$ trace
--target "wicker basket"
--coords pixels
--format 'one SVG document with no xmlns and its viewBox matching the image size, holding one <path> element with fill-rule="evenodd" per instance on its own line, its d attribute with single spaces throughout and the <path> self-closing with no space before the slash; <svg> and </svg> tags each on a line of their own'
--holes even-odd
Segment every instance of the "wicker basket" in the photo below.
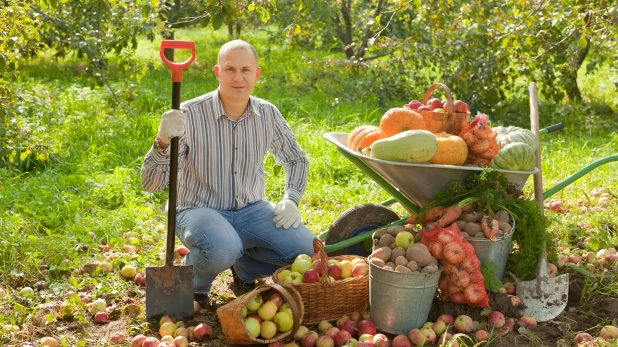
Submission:
<svg viewBox="0 0 618 347">
<path fill-rule="evenodd" d="M 330 281 L 328 274 L 328 258 L 324 250 L 324 245 L 319 239 L 315 238 L 313 242 L 314 250 L 320 254 L 322 261 L 322 275 L 319 282 L 311 283 L 292 284 L 293 287 L 298 290 L 302 298 L 304 305 L 305 313 L 303 319 L 303 323 L 308 324 L 315 324 L 322 320 L 332 320 L 340 317 L 345 314 L 357 311 L 361 312 L 367 309 L 369 301 L 369 273 L 356 277 L 350 277 L 342 280 Z M 329 258 L 340 261 L 347 260 L 351 260 L 360 256 L 337 256 Z M 277 275 L 282 271 L 290 268 L 292 266 L 287 266 L 277 270 L 273 275 L 272 278 L 275 283 L 282 283 L 277 279 Z"/>
<path fill-rule="evenodd" d="M 298 291 L 289 284 L 265 284 L 241 296 L 229 303 L 217 309 L 217 315 L 222 327 L 228 345 L 242 345 L 267 344 L 281 340 L 293 335 L 298 330 L 304 314 L 304 309 L 303 302 Z M 253 337 L 249 335 L 244 326 L 244 321 L 242 315 L 243 307 L 256 295 L 268 295 L 273 291 L 281 294 L 286 302 L 289 303 L 293 313 L 294 323 L 292 329 L 286 332 L 280 332 L 270 339 L 267 340 Z"/>
<path fill-rule="evenodd" d="M 428 88 L 423 97 L 422 104 L 426 105 L 430 98 L 432 93 L 437 87 L 441 87 L 445 93 L 448 106 L 447 112 L 421 111 L 413 110 L 418 113 L 425 119 L 427 130 L 436 133 L 446 132 L 447 133 L 456 135 L 460 132 L 462 123 L 470 121 L 470 112 L 462 113 L 454 112 L 453 99 L 449 88 L 445 84 L 439 83 L 435 83 Z"/>
</svg>

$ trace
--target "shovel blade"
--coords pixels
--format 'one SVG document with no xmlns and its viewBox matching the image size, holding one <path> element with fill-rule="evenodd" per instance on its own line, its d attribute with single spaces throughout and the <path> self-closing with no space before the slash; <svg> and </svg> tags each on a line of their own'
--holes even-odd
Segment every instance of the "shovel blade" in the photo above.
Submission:
<svg viewBox="0 0 618 347">
<path fill-rule="evenodd" d="M 150 267 L 146 268 L 146 320 L 159 319 L 165 315 L 173 317 L 178 321 L 184 321 L 193 319 L 194 313 L 193 282 L 193 271 L 192 266 L 164 266 L 160 267 Z"/>
<path fill-rule="evenodd" d="M 565 274 L 555 277 L 538 277 L 534 280 L 530 281 L 523 281 L 516 285 L 516 292 L 521 302 L 527 307 L 519 312 L 525 316 L 530 316 L 534 318 L 539 322 L 548 321 L 555 318 L 563 311 L 567 304 L 568 300 L 569 278 L 569 274 Z"/>
</svg>

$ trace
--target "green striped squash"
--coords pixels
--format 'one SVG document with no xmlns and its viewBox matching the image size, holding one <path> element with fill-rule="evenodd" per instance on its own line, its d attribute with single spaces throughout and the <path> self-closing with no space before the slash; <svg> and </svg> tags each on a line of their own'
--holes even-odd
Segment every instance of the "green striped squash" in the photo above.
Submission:
<svg viewBox="0 0 618 347">
<path fill-rule="evenodd" d="M 493 159 L 490 165 L 492 168 L 508 170 L 530 171 L 534 169 L 536 164 L 536 157 L 535 150 L 525 143 L 519 142 L 515 142 L 506 145 L 504 148 L 500 149 L 497 155 Z"/>
<path fill-rule="evenodd" d="M 518 127 L 512 126 L 505 127 L 501 126 L 499 126 L 492 128 L 497 134 L 496 140 L 500 148 L 504 148 L 507 144 L 519 142 L 527 144 L 535 151 L 537 146 L 537 140 L 535 135 L 530 130 Z"/>
</svg>

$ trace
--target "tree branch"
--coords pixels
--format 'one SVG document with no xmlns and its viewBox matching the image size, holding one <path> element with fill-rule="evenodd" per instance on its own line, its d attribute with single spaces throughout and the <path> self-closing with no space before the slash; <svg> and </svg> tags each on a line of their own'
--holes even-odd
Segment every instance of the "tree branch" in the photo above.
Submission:
<svg viewBox="0 0 618 347">
<path fill-rule="evenodd" d="M 371 28 L 371 25 L 367 25 L 367 27 L 365 31 L 365 33 L 355 54 L 356 58 L 362 58 L 364 55 L 367 48 L 367 43 L 370 38 L 371 37 L 373 32 Z M 387 0 L 379 0 L 374 13 L 373 18 L 374 18 L 381 14 L 382 10 L 382 8 Z"/>
<path fill-rule="evenodd" d="M 173 23 L 169 23 L 170 27 L 170 28 L 175 29 L 190 26 L 198 23 L 202 21 L 211 17 L 211 13 L 204 13 L 204 14 L 197 17 L 193 17 L 183 18 L 178 21 Z"/>
</svg>

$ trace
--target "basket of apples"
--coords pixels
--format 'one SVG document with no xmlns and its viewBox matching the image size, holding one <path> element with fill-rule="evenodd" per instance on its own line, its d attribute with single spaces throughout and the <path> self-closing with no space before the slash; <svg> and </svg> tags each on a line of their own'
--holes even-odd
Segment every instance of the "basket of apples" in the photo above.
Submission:
<svg viewBox="0 0 618 347">
<path fill-rule="evenodd" d="M 362 312 L 367 308 L 369 301 L 369 266 L 366 258 L 359 256 L 337 256 L 329 258 L 324 249 L 324 244 L 316 237 L 313 242 L 314 250 L 314 256 L 299 255 L 292 265 L 280 268 L 272 276 L 273 282 L 281 284 L 290 283 L 301 295 L 305 311 L 302 323 L 309 324 L 314 324 L 324 320 L 331 320 L 341 316 L 341 312 L 352 312 L 357 311 Z"/>
<path fill-rule="evenodd" d="M 292 286 L 288 284 L 273 284 L 263 285 L 241 296 L 229 303 L 218 308 L 217 315 L 228 344 L 235 345 L 267 344 L 279 341 L 295 334 L 299 327 L 304 314 L 304 306 L 299 292 Z"/>
<path fill-rule="evenodd" d="M 460 100 L 453 100 L 450 90 L 445 84 L 439 83 L 435 83 L 428 88 L 423 97 L 422 101 L 414 100 L 403 106 L 409 108 L 420 114 L 425 120 L 427 130 L 436 133 L 445 132 L 451 134 L 457 134 L 461 131 L 462 122 L 470 122 L 470 113 L 468 109 L 468 105 L 464 102 Z M 443 100 L 436 98 L 431 98 L 431 93 L 438 87 L 442 88 L 447 98 Z"/>
</svg>

